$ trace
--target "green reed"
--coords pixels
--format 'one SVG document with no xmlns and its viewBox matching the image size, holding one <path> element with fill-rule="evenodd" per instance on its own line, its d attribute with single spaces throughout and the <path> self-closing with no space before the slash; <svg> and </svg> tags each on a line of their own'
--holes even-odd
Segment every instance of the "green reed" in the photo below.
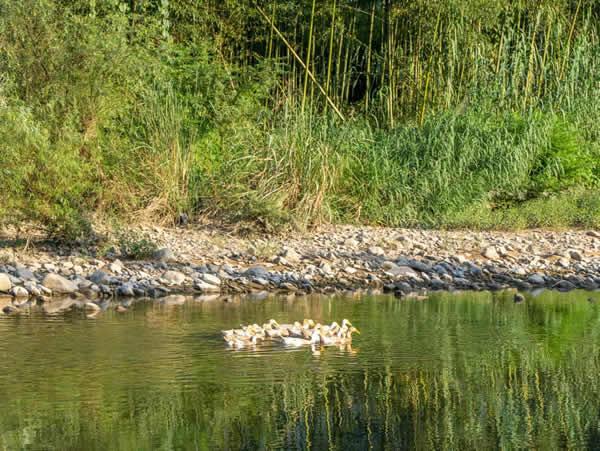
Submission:
<svg viewBox="0 0 600 451">
<path fill-rule="evenodd" d="M 179 211 L 280 224 L 294 222 L 304 225 L 326 221 L 354 221 L 359 223 L 458 227 L 597 226 L 598 208 L 592 199 L 600 183 L 599 111 L 596 100 L 600 89 L 600 20 L 597 0 L 539 2 L 495 0 L 441 2 L 398 0 L 329 0 L 166 2 L 74 2 L 67 8 L 55 0 L 41 0 L 27 4 L 0 0 L 0 154 L 7 163 L 0 171 L 2 222 L 36 221 L 58 236 L 80 238 L 89 232 L 90 217 L 114 217 L 127 221 L 142 216 L 171 223 Z M 558 199 L 569 199 L 567 207 L 545 219 L 543 204 L 556 204 Z"/>
</svg>

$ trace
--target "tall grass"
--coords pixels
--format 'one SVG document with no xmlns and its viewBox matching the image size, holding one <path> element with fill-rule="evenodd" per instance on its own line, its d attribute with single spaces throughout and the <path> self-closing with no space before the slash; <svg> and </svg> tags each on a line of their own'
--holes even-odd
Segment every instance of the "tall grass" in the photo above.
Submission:
<svg viewBox="0 0 600 451">
<path fill-rule="evenodd" d="M 597 192 L 600 182 L 600 109 L 595 101 L 600 91 L 600 20 L 597 0 L 542 2 L 495 0 L 445 2 L 370 0 L 219 2 L 192 3 L 172 0 L 156 7 L 152 2 L 73 2 L 67 6 L 55 0 L 0 1 L 0 149 L 4 167 L 0 169 L 2 221 L 39 220 L 60 234 L 77 235 L 92 214 L 170 222 L 180 211 L 305 225 L 327 221 L 426 226 L 469 225 L 465 213 L 484 208 L 484 214 L 471 225 L 490 227 L 499 210 L 517 211 L 573 193 Z M 576 201 L 557 225 L 594 225 L 598 215 L 591 203 Z M 531 225 L 546 222 L 531 220 L 512 223 Z"/>
<path fill-rule="evenodd" d="M 324 2 L 316 13 L 321 19 L 314 23 L 314 9 L 306 19 L 295 8 L 281 10 L 275 22 L 263 22 L 266 27 L 276 27 L 289 42 L 279 41 L 287 65 L 294 67 L 300 62 L 292 57 L 290 47 L 306 54 L 317 78 L 326 81 L 328 91 L 337 106 L 351 104 L 392 127 L 397 117 L 424 120 L 425 115 L 453 107 L 464 107 L 483 98 L 497 102 L 501 107 L 523 109 L 551 104 L 566 104 L 582 93 L 597 89 L 599 24 L 597 6 L 594 1 L 520 2 L 485 0 L 476 5 L 467 1 L 434 3 L 426 1 L 396 1 L 375 0 L 358 2 Z M 288 71 L 284 78 L 286 83 L 298 83 L 291 77 L 300 72 Z M 315 39 L 319 54 L 310 55 Z M 258 34 L 253 36 L 258 46 L 262 39 Z M 239 27 L 249 26 L 243 22 L 238 22 Z M 304 101 L 306 94 L 298 93 Z"/>
<path fill-rule="evenodd" d="M 543 193 L 547 195 L 590 183 L 598 169 L 598 160 L 585 159 L 586 152 L 571 149 L 570 129 L 556 129 L 565 126 L 563 120 L 553 115 L 544 115 L 521 117 L 510 114 L 502 115 L 474 113 L 457 115 L 449 113 L 428 117 L 422 126 L 406 124 L 390 132 L 371 127 L 367 121 L 357 121 L 342 125 L 332 119 L 317 120 L 301 116 L 286 119 L 283 125 L 269 130 L 257 144 L 240 147 L 240 152 L 224 166 L 229 179 L 222 186 L 225 193 L 235 192 L 234 186 L 245 187 L 238 194 L 238 203 L 251 203 L 258 198 L 273 211 L 289 212 L 306 223 L 328 221 L 360 222 L 408 226 L 443 226 L 452 214 L 467 210 L 474 205 L 487 205 L 489 210 L 534 198 Z M 240 207 L 226 197 L 220 208 L 235 210 Z M 597 209 L 590 221 L 584 221 L 579 225 L 593 225 L 599 218 Z M 209 186 L 219 184 L 214 179 Z M 207 194 L 207 202 L 214 193 Z M 215 174 L 218 179 L 226 174 Z"/>
</svg>

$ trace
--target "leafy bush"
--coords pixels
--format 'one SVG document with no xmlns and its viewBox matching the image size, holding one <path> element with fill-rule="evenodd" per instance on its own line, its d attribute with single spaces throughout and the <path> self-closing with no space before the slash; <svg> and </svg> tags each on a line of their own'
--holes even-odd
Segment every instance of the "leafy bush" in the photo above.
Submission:
<svg viewBox="0 0 600 451">
<path fill-rule="evenodd" d="M 550 131 L 548 140 L 538 156 L 530 172 L 530 189 L 533 193 L 558 192 L 576 186 L 590 186 L 594 184 L 596 178 L 595 173 L 597 161 L 588 149 L 575 128 L 570 124 L 558 120 Z"/>
<path fill-rule="evenodd" d="M 122 257 L 131 259 L 140 260 L 148 259 L 154 255 L 158 249 L 157 245 L 147 234 L 141 234 L 134 231 L 122 231 L 117 234 L 117 245 Z"/>
<path fill-rule="evenodd" d="M 277 227 L 290 222 L 303 225 L 327 221 L 413 226 L 447 226 L 470 223 L 464 216 L 481 209 L 481 227 L 490 227 L 492 219 L 501 224 L 594 224 L 597 204 L 584 193 L 600 189 L 600 109 L 598 105 L 599 31 L 598 11 L 590 6 L 575 10 L 571 1 L 518 4 L 485 0 L 481 9 L 464 0 L 449 2 L 410 1 L 365 3 L 341 1 L 335 17 L 326 2 L 320 2 L 312 19 L 296 0 L 269 3 L 274 27 L 258 11 L 263 2 L 228 1 L 202 4 L 177 0 L 157 2 L 25 0 L 0 0 L 0 221 L 16 223 L 29 220 L 44 225 L 51 235 L 72 239 L 90 234 L 90 216 L 169 221 L 181 211 L 214 215 L 233 221 L 248 219 Z M 541 217 L 542 205 L 553 205 L 557 198 L 569 205 L 547 222 Z M 298 49 L 300 59 L 308 57 L 308 41 L 315 47 L 309 66 L 317 82 L 312 81 L 290 49 Z M 141 254 L 147 243 L 131 242 L 128 253 Z M 397 47 L 386 50 L 389 41 Z"/>
<path fill-rule="evenodd" d="M 463 210 L 450 212 L 439 220 L 442 227 L 451 228 L 498 229 L 510 230 L 532 228 L 560 228 L 569 226 L 591 228 L 600 228 L 600 190 L 576 188 L 562 193 L 548 195 L 520 202 L 505 205 L 501 208 L 495 208 L 487 202 L 476 203 Z"/>
<path fill-rule="evenodd" d="M 2 158 L 2 165 L 0 169 L 0 185 L 4 187 L 0 192 L 0 208 L 4 211 L 1 217 L 3 222 L 17 223 L 23 220 L 33 220 L 45 226 L 52 236 L 71 240 L 79 238 L 91 230 L 86 215 L 89 210 L 85 204 L 88 194 L 95 189 L 91 167 L 82 162 L 77 148 L 65 139 L 51 145 L 49 134 L 24 106 L 12 103 L 5 98 L 0 98 L 0 154 Z"/>
</svg>

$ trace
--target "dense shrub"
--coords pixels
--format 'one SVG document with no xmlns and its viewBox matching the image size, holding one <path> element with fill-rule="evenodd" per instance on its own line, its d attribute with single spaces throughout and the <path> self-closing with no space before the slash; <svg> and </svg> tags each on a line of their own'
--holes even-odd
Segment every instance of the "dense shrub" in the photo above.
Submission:
<svg viewBox="0 0 600 451">
<path fill-rule="evenodd" d="M 0 0 L 0 222 L 34 221 L 42 225 L 53 235 L 71 239 L 87 235 L 92 215 L 169 221 L 182 211 L 217 215 L 231 220 L 250 219 L 276 225 L 292 222 L 305 225 L 321 221 L 350 221 L 396 225 L 492 227 L 495 220 L 500 226 L 591 225 L 597 218 L 597 205 L 591 200 L 600 188 L 600 79 L 599 6 L 597 1 L 518 2 L 494 0 L 441 2 L 376 0 L 323 2 L 273 1 L 186 2 L 179 0 L 136 2 L 122 1 Z M 558 200 L 570 204 L 550 221 L 539 220 L 542 205 L 553 205 Z M 537 220 L 503 220 L 502 214 L 525 217 L 530 210 Z"/>
</svg>

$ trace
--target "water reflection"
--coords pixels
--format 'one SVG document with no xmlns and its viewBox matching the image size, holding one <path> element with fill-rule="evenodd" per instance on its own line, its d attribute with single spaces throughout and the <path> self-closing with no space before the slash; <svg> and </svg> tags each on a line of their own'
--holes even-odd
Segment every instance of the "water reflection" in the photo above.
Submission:
<svg viewBox="0 0 600 451">
<path fill-rule="evenodd" d="M 339 299 L 335 298 L 275 299 L 229 303 L 197 300 L 145 303 L 120 314 L 107 310 L 91 321 L 81 312 L 58 316 L 33 311 L 29 316 L 0 318 L 0 358 L 3 363 L 0 375 L 0 446 L 6 449 L 313 449 L 383 449 L 594 448 L 600 441 L 599 347 L 599 306 L 588 303 L 586 293 L 544 293 L 516 306 L 509 294 L 439 294 L 426 301 L 405 301 L 388 298 Z M 274 343 L 243 350 L 227 349 L 218 331 L 241 323 L 260 322 L 272 317 L 282 322 L 309 316 L 322 322 L 348 317 L 363 331 L 350 349 L 326 348 L 316 354 L 305 348 L 287 349 Z"/>
</svg>

